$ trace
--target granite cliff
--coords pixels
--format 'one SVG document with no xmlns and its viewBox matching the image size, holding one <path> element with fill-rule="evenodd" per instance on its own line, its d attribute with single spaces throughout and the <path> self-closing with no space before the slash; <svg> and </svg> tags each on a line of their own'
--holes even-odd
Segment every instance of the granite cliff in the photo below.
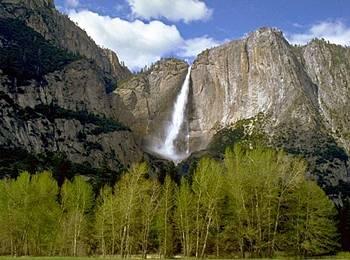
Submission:
<svg viewBox="0 0 350 260">
<path fill-rule="evenodd" d="M 164 137 L 164 129 L 170 118 L 173 107 L 174 100 L 179 92 L 187 72 L 188 64 L 183 61 L 175 59 L 164 59 L 157 62 L 146 70 L 135 75 L 128 80 L 122 82 L 115 91 L 123 100 L 125 104 L 134 117 L 135 121 L 129 121 L 129 125 L 135 132 L 139 139 L 143 139 L 145 147 L 150 138 L 159 139 Z"/>
<path fill-rule="evenodd" d="M 119 172 L 142 158 L 143 154 L 131 130 L 127 125 L 133 116 L 127 109 L 119 96 L 112 93 L 119 82 L 130 76 L 129 70 L 120 64 L 116 55 L 112 51 L 99 48 L 85 33 L 65 16 L 59 13 L 54 9 L 52 1 L 26 0 L 5 0 L 0 2 L 0 122 L 1 165 L 2 175 L 13 174 L 28 167 L 34 170 L 46 166 L 45 161 L 58 159 L 64 162 L 64 167 L 69 166 L 67 171 L 84 171 L 90 169 L 104 169 L 109 172 Z"/>
<path fill-rule="evenodd" d="M 0 4 L 0 77 L 1 119 L 0 138 L 3 155 L 9 155 L 8 150 L 21 149 L 31 155 L 54 153 L 64 154 L 66 159 L 75 163 L 87 163 L 92 167 L 114 169 L 124 168 L 145 157 L 141 147 L 145 148 L 151 143 L 164 137 L 164 130 L 169 121 L 174 101 L 186 75 L 188 64 L 178 59 L 163 59 L 142 72 L 133 74 L 125 67 L 121 65 L 115 53 L 99 47 L 79 28 L 65 16 L 56 11 L 51 0 L 3 0 Z M 290 153 L 305 157 L 310 162 L 310 173 L 336 202 L 341 204 L 343 198 L 348 196 L 349 177 L 350 127 L 349 85 L 350 79 L 350 48 L 330 44 L 322 40 L 314 40 L 305 46 L 291 46 L 280 31 L 268 28 L 262 28 L 242 39 L 229 42 L 201 53 L 193 62 L 190 93 L 185 126 L 189 133 L 191 151 L 194 157 L 207 152 L 220 157 L 226 146 L 240 141 L 250 146 L 262 144 L 284 149 Z"/>
<path fill-rule="evenodd" d="M 348 166 L 350 117 L 350 108 L 347 104 L 350 100 L 349 81 L 350 70 L 349 61 L 349 49 L 344 47 L 331 44 L 321 40 L 315 40 L 304 46 L 293 46 L 288 43 L 281 32 L 275 29 L 262 28 L 242 39 L 229 42 L 221 46 L 202 52 L 195 60 L 192 65 L 190 100 L 187 109 L 187 124 L 189 128 L 191 152 L 202 151 L 209 151 L 216 156 L 224 151 L 224 147 L 233 143 L 245 140 L 252 145 L 260 143 L 284 149 L 291 153 L 306 157 L 310 164 L 310 173 L 336 202 L 342 203 L 341 198 L 349 195 L 346 188 L 350 180 L 350 171 Z M 164 128 L 175 98 L 186 72 L 187 65 L 175 60 L 164 60 L 151 67 L 144 73 L 139 74 L 124 82 L 116 91 L 137 120 L 130 125 L 147 147 L 147 141 L 153 138 L 159 138 L 159 130 Z"/>
<path fill-rule="evenodd" d="M 348 159 L 350 139 L 349 134 L 350 124 L 349 120 L 350 110 L 348 103 L 350 99 L 349 80 L 349 48 L 333 45 L 320 40 L 315 40 L 303 47 L 291 46 L 285 39 L 279 30 L 263 28 L 241 40 L 233 41 L 204 52 L 194 61 L 192 73 L 192 104 L 189 110 L 190 131 L 192 150 L 201 150 L 210 147 L 214 147 L 213 142 L 225 142 L 224 133 L 227 129 L 234 130 L 239 125 L 243 131 L 242 139 L 246 138 L 260 132 L 259 138 L 267 144 L 286 149 L 289 153 L 303 155 L 310 162 L 310 172 L 335 200 L 343 196 L 347 197 L 344 192 L 334 188 L 350 182 L 350 174 Z"/>
</svg>

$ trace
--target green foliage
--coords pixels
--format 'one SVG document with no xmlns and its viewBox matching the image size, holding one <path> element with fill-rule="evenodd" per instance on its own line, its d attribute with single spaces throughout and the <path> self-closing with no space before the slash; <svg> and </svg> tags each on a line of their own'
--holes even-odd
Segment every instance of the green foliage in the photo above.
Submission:
<svg viewBox="0 0 350 260">
<path fill-rule="evenodd" d="M 194 215 L 195 205 L 194 196 L 190 186 L 187 180 L 184 177 L 181 181 L 180 187 L 177 188 L 176 193 L 176 213 L 175 217 L 176 225 L 178 232 L 177 236 L 180 237 L 182 253 L 185 257 L 189 257 L 193 254 L 195 237 L 194 227 L 195 223 Z"/>
<path fill-rule="evenodd" d="M 217 228 L 214 224 L 219 220 L 217 219 L 219 212 L 219 204 L 224 195 L 222 187 L 223 185 L 223 168 L 221 164 L 209 158 L 202 158 L 199 163 L 193 177 L 192 186 L 195 208 L 195 224 L 194 229 L 196 236 L 195 256 L 203 258 L 211 238 L 216 238 L 217 234 Z"/>
<path fill-rule="evenodd" d="M 50 255 L 54 246 L 54 241 L 58 225 L 57 220 L 60 214 L 59 207 L 57 202 L 58 188 L 57 184 L 48 172 L 44 172 L 31 176 L 27 172 L 23 172 L 16 180 L 4 180 L 0 182 L 0 227 L 1 253 L 16 255 Z"/>
<path fill-rule="evenodd" d="M 149 250 L 151 234 L 159 204 L 160 187 L 157 180 L 149 179 L 145 178 L 149 167 L 144 163 L 135 166 L 127 172 L 115 186 L 113 194 L 110 188 L 106 187 L 101 191 L 99 203 L 96 213 L 96 231 L 98 242 L 99 252 L 104 255 L 115 254 L 119 254 L 124 257 L 128 257 L 132 254 L 141 253 L 145 258 Z"/>
<path fill-rule="evenodd" d="M 168 257 L 173 255 L 174 251 L 174 233 L 173 224 L 175 220 L 174 218 L 175 202 L 175 195 L 174 197 L 175 189 L 175 184 L 173 180 L 167 175 L 162 186 L 161 191 L 162 196 L 160 197 L 159 206 L 156 218 L 156 228 L 158 236 L 159 248 L 159 254 L 164 257 Z"/>
<path fill-rule="evenodd" d="M 212 154 L 217 155 L 222 155 L 225 153 L 225 149 L 232 146 L 236 144 L 240 144 L 248 148 L 251 147 L 255 147 L 261 145 L 267 145 L 267 138 L 262 129 L 263 125 L 265 124 L 264 119 L 264 115 L 261 113 L 255 117 L 248 119 L 243 119 L 235 123 L 236 124 L 229 128 L 224 128 L 217 133 L 213 138 L 211 142 L 208 147 L 208 149 Z"/>
<path fill-rule="evenodd" d="M 333 204 L 326 196 L 324 192 L 316 183 L 309 181 L 305 181 L 296 189 L 295 194 L 288 199 L 288 206 L 293 209 L 288 211 L 287 215 L 289 220 L 284 227 L 290 232 L 286 232 L 284 242 L 295 255 L 309 256 L 331 254 L 339 247 L 338 240 L 337 228 L 335 224 L 337 212 Z"/>
<path fill-rule="evenodd" d="M 53 104 L 49 105 L 40 104 L 36 106 L 33 110 L 29 111 L 31 108 L 27 108 L 28 111 L 26 112 L 27 116 L 23 118 L 26 120 L 39 117 L 43 115 L 50 121 L 53 122 L 55 119 L 60 118 L 70 120 L 74 119 L 77 120 L 83 124 L 93 124 L 97 126 L 96 128 L 91 131 L 91 134 L 96 135 L 103 133 L 106 133 L 116 131 L 130 131 L 130 128 L 126 127 L 121 123 L 108 118 L 90 113 L 87 111 L 75 111 L 66 109 Z"/>
<path fill-rule="evenodd" d="M 340 252 L 336 254 L 336 259 L 350 259 L 350 252 Z"/>
<path fill-rule="evenodd" d="M 87 250 L 86 240 L 88 231 L 88 227 L 87 216 L 90 212 L 93 205 L 93 194 L 92 187 L 80 176 L 75 176 L 72 182 L 66 180 L 61 189 L 61 200 L 62 216 L 60 220 L 60 230 L 58 234 L 57 242 L 60 254 L 77 256 L 84 254 Z"/>
<path fill-rule="evenodd" d="M 189 182 L 184 176 L 178 185 L 167 175 L 162 184 L 152 176 L 146 163 L 134 165 L 114 186 L 104 186 L 95 201 L 92 186 L 85 181 L 83 177 L 76 177 L 71 181 L 65 180 L 60 191 L 51 174 L 47 172 L 31 176 L 27 173 L 23 173 L 15 180 L 3 179 L 0 184 L 0 254 L 25 255 L 85 255 L 89 254 L 118 255 L 127 258 L 137 254 L 145 258 L 150 254 L 158 254 L 163 257 L 169 257 L 180 253 L 187 257 L 274 257 L 281 254 L 285 256 L 310 256 L 336 253 L 338 246 L 338 239 L 335 207 L 325 194 L 314 182 L 305 179 L 306 163 L 301 159 L 290 156 L 283 152 L 259 147 L 252 149 L 237 145 L 226 150 L 224 163 L 207 157 L 200 159 Z"/>
<path fill-rule="evenodd" d="M 44 154 L 40 154 L 34 155 L 20 149 L 11 149 L 4 147 L 0 147 L 0 178 L 9 177 L 16 178 L 20 172 L 27 170 L 31 173 L 33 173 L 47 169 L 51 171 L 55 179 L 58 181 L 59 185 L 62 185 L 65 179 L 71 179 L 78 174 L 90 177 L 90 179 L 95 191 L 98 191 L 102 186 L 107 184 L 112 185 L 117 181 L 121 174 L 125 169 L 121 163 L 119 168 L 112 170 L 107 167 L 95 168 L 87 162 L 80 163 L 82 164 L 72 163 L 65 154 L 59 153 L 52 153 L 48 152 Z"/>
<path fill-rule="evenodd" d="M 0 67 L 12 80 L 16 80 L 18 84 L 23 85 L 28 84 L 30 79 L 34 79 L 38 81 L 42 81 L 45 74 L 61 69 L 64 66 L 79 58 L 77 55 L 69 53 L 52 45 L 39 34 L 19 20 L 13 19 L 8 19 L 0 18 L 0 38 L 2 38 L 3 44 L 2 48 L 0 48 Z"/>
<path fill-rule="evenodd" d="M 281 152 L 276 152 L 272 150 L 259 148 L 251 151 L 236 146 L 233 150 L 228 149 L 225 156 L 225 162 L 228 172 L 228 195 L 231 200 L 232 213 L 234 224 L 224 231 L 234 235 L 243 257 L 247 252 L 251 256 L 273 256 L 279 250 L 299 255 L 316 255 L 330 253 L 337 248 L 337 231 L 334 219 L 336 214 L 333 204 L 315 183 L 305 180 L 306 165 L 304 161 L 289 156 Z M 302 245 L 303 249 L 295 250 Z M 305 203 L 300 202 L 303 197 Z M 295 201 L 299 202 L 295 204 L 291 202 Z M 316 205 L 320 206 L 318 211 Z M 303 226 L 303 231 L 299 228 Z M 311 215 L 314 219 L 310 219 Z"/>
</svg>

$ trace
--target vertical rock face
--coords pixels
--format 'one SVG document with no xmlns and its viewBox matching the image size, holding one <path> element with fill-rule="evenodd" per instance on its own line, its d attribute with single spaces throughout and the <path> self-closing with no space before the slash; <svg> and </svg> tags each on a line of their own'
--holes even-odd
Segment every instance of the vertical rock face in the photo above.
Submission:
<svg viewBox="0 0 350 260">
<path fill-rule="evenodd" d="M 164 137 L 163 131 L 170 118 L 174 102 L 184 80 L 187 72 L 188 64 L 182 61 L 174 59 L 166 59 L 158 62 L 152 66 L 146 71 L 134 76 L 129 80 L 123 82 L 115 91 L 123 100 L 129 111 L 133 114 L 135 121 L 129 123 L 130 126 L 144 142 L 152 142 L 150 138 L 160 139 Z"/>
<path fill-rule="evenodd" d="M 310 163 L 313 175 L 331 196 L 337 197 L 341 194 L 331 188 L 350 181 L 348 166 L 350 117 L 349 103 L 350 99 L 349 78 L 350 73 L 349 58 L 349 49 L 338 46 L 331 45 L 321 41 L 315 41 L 304 47 L 291 47 L 283 37 L 282 33 L 274 29 L 262 28 L 241 40 L 230 42 L 202 53 L 195 60 L 192 71 L 192 83 L 191 104 L 189 111 L 191 151 L 205 149 L 217 133 L 222 129 L 234 127 L 236 123 L 263 115 L 263 121 L 260 125 L 260 131 L 266 134 L 271 145 L 284 148 L 291 153 L 304 155 Z M 248 127 L 248 133 L 254 124 L 253 120 Z"/>
<path fill-rule="evenodd" d="M 289 45 L 284 39 L 281 33 L 272 29 L 261 29 L 245 39 L 231 42 L 201 54 L 194 63 L 192 75 L 192 83 L 193 94 L 191 113 L 191 127 L 194 150 L 200 149 L 206 146 L 215 132 L 222 127 L 228 126 L 242 119 L 253 117 L 262 112 L 267 115 L 276 124 L 281 123 L 287 116 L 298 119 L 303 124 L 314 124 L 315 116 L 317 109 L 317 101 L 315 97 L 317 90 L 308 77 L 303 71 L 298 60 L 293 53 Z M 303 113 L 308 109 L 312 113 Z"/>
<path fill-rule="evenodd" d="M 350 150 L 350 107 L 349 103 L 350 99 L 350 49 L 324 42 L 324 41 L 315 40 L 300 50 L 305 66 L 307 72 L 314 84 L 318 86 L 317 98 L 321 113 L 325 119 L 326 124 L 330 128 L 333 135 L 342 145 L 349 154 Z"/>
<path fill-rule="evenodd" d="M 3 0 L 0 4 L 0 16 L 10 18 L 14 18 L 22 20 L 30 27 L 43 36 L 47 40 L 53 43 L 59 47 L 92 60 L 105 72 L 109 74 L 116 79 L 123 79 L 131 75 L 130 71 L 119 63 L 117 56 L 110 50 L 102 49 L 96 45 L 94 41 L 83 30 L 77 26 L 66 16 L 58 12 L 55 8 L 52 0 Z"/>
<path fill-rule="evenodd" d="M 130 129 L 127 124 L 134 121 L 132 113 L 128 111 L 120 97 L 112 92 L 118 81 L 129 77 L 129 71 L 119 64 L 117 56 L 111 51 L 98 48 L 92 40 L 66 17 L 54 10 L 51 1 L 28 0 L 24 1 L 7 0 L 0 3 L 0 155 L 0 166 L 2 174 L 6 174 L 3 163 L 10 154 L 17 150 L 24 151 L 34 157 L 45 156 L 49 154 L 64 154 L 67 160 L 76 164 L 83 164 L 92 168 L 107 169 L 116 172 L 142 159 L 143 154 Z"/>
<path fill-rule="evenodd" d="M 188 63 L 174 59 L 165 59 L 158 62 L 144 72 L 133 75 L 120 63 L 116 54 L 109 50 L 100 48 L 79 28 L 65 16 L 55 11 L 52 0 L 2 0 L 0 7 L 0 153 L 5 149 L 22 149 L 31 154 L 65 153 L 70 161 L 77 163 L 85 162 L 94 167 L 104 167 L 114 169 L 128 166 L 144 157 L 139 145 L 142 141 L 145 148 L 151 143 L 164 139 L 164 131 L 170 119 L 176 97 L 186 76 Z M 190 151 L 206 149 L 216 136 L 224 130 L 233 129 L 243 121 L 249 124 L 242 135 L 253 131 L 257 121 L 260 132 L 265 134 L 270 145 L 282 147 L 291 153 L 304 155 L 310 163 L 312 173 L 329 194 L 335 197 L 340 194 L 331 187 L 342 185 L 349 186 L 350 118 L 350 53 L 349 49 L 316 40 L 303 47 L 290 46 L 281 33 L 275 29 L 263 28 L 246 37 L 203 52 L 195 59 L 192 69 L 186 127 L 190 134 Z"/>
</svg>

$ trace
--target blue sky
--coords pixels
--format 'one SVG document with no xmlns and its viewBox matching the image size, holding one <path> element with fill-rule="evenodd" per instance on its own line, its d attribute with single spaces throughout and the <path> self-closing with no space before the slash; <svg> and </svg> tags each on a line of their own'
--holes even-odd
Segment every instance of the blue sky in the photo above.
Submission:
<svg viewBox="0 0 350 260">
<path fill-rule="evenodd" d="M 191 60 L 197 54 L 207 48 L 215 46 L 229 40 L 240 38 L 262 26 L 276 27 L 282 30 L 287 38 L 291 43 L 304 44 L 314 37 L 323 37 L 337 44 L 350 45 L 350 1 L 346 0 L 208 0 L 204 1 L 194 0 L 55 0 L 56 6 L 62 12 L 66 13 L 100 45 L 114 50 L 118 55 L 131 69 L 136 70 L 157 60 L 162 57 L 174 56 Z"/>
</svg>

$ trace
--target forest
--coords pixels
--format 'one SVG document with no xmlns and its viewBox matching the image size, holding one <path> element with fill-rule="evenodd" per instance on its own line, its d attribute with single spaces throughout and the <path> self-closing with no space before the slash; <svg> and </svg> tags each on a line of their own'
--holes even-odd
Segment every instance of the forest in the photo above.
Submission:
<svg viewBox="0 0 350 260">
<path fill-rule="evenodd" d="M 267 148 L 248 149 L 237 145 L 226 150 L 223 162 L 208 157 L 200 159 L 192 175 L 184 175 L 179 182 L 166 173 L 165 178 L 157 178 L 146 163 L 137 164 L 127 171 L 114 186 L 105 186 L 96 193 L 86 177 L 78 175 L 59 186 L 49 171 L 40 172 L 32 175 L 24 171 L 15 179 L 1 179 L 0 185 L 0 255 L 27 256 L 79 256 L 94 255 L 109 256 L 114 255 L 126 258 L 136 255 L 146 258 L 148 254 L 166 258 L 179 255 L 186 257 L 263 257 L 286 256 L 316 256 L 333 254 L 339 249 L 337 225 L 337 212 L 333 203 L 313 180 L 306 178 L 307 164 L 303 159 L 289 155 L 283 152 Z"/>
</svg>

